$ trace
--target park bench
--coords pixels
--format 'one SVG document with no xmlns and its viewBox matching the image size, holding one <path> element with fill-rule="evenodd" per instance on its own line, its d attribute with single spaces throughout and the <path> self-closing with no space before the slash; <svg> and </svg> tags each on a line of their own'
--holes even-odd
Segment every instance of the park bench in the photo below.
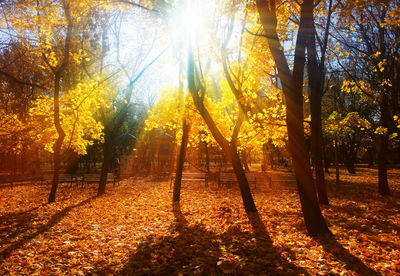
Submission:
<svg viewBox="0 0 400 276">
<path fill-rule="evenodd" d="M 238 183 L 238 181 L 235 173 L 231 172 L 222 172 L 218 174 L 218 187 L 220 187 L 224 186 L 229 187 L 235 183 Z M 257 182 L 257 178 L 255 173 L 246 173 L 246 177 L 249 184 L 250 185 L 254 184 L 254 188 L 256 188 Z"/>
<path fill-rule="evenodd" d="M 86 182 L 86 184 L 93 183 L 99 183 L 100 181 L 101 175 L 99 174 L 84 174 L 82 178 L 82 187 Z M 113 182 L 113 185 L 114 187 L 117 182 L 118 184 L 118 179 L 116 175 L 113 173 L 108 173 L 107 175 L 106 182 L 109 183 Z"/>
<path fill-rule="evenodd" d="M 69 183 L 70 185 L 70 187 L 72 187 L 74 183 L 78 183 L 79 179 L 79 177 L 73 174 L 69 174 L 61 173 L 63 174 L 59 174 L 58 183 Z M 53 180 L 53 174 L 46 174 L 42 175 L 40 180 L 42 185 L 44 183 L 48 184 L 51 184 Z"/>
<path fill-rule="evenodd" d="M 293 189 L 297 189 L 297 183 L 296 179 L 294 175 L 273 175 L 275 176 L 270 176 L 269 180 L 270 182 L 270 187 L 273 188 L 278 187 L 284 189 L 292 190 Z"/>
<path fill-rule="evenodd" d="M 204 182 L 206 187 L 208 187 L 208 174 L 203 172 L 183 172 L 182 175 L 181 182 L 188 181 L 195 181 Z M 170 182 L 170 188 L 172 187 L 172 183 L 173 183 L 176 177 L 176 173 L 172 174 Z"/>
</svg>

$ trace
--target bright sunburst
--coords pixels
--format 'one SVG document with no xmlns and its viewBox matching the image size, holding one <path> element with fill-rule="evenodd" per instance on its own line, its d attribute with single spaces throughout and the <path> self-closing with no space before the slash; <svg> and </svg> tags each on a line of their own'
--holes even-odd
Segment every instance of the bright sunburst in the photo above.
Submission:
<svg viewBox="0 0 400 276">
<path fill-rule="evenodd" d="M 184 38 L 199 39 L 207 35 L 211 30 L 211 22 L 212 6 L 215 6 L 213 1 L 181 1 L 172 16 L 170 22 L 170 31 L 175 37 L 180 38 Z"/>
</svg>

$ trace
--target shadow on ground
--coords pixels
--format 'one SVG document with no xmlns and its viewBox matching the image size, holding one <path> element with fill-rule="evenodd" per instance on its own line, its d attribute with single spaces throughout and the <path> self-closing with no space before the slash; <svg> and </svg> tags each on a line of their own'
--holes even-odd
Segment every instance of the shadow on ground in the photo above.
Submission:
<svg viewBox="0 0 400 276">
<path fill-rule="evenodd" d="M 38 207 L 19 213 L 7 215 L 1 217 L 2 221 L 1 225 L 11 225 L 11 227 L 2 229 L 0 232 L 2 239 L 0 244 L 2 249 L 0 252 L 0 265 L 9 257 L 12 252 L 17 250 L 39 235 L 46 232 L 59 222 L 72 210 L 88 203 L 97 197 L 91 197 L 74 205 L 69 206 L 51 216 L 48 222 L 38 226 L 34 224 L 37 217 L 35 211 Z"/>
<path fill-rule="evenodd" d="M 254 232 L 241 230 L 240 225 L 230 227 L 222 234 L 218 235 L 208 229 L 202 224 L 189 224 L 178 206 L 174 210 L 175 221 L 171 226 L 171 235 L 158 238 L 151 236 L 141 242 L 136 250 L 125 265 L 117 274 L 122 275 L 176 275 L 181 273 L 185 275 L 218 275 L 225 274 L 238 275 L 247 274 L 290 275 L 309 274 L 304 269 L 297 267 L 282 257 L 279 250 L 274 247 L 265 227 L 257 213 L 248 217 Z M 95 273 L 99 275 L 108 275 L 111 271 L 110 267 Z"/>
<path fill-rule="evenodd" d="M 374 270 L 369 267 L 360 260 L 360 259 L 353 255 L 346 249 L 333 237 L 327 238 L 321 238 L 317 240 L 324 249 L 325 251 L 330 253 L 335 256 L 336 259 L 344 263 L 347 270 L 355 271 L 358 275 L 380 275 Z"/>
</svg>

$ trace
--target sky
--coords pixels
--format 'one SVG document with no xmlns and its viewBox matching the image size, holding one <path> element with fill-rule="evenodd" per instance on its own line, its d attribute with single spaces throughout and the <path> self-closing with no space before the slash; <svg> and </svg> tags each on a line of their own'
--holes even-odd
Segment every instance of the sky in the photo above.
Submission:
<svg viewBox="0 0 400 276">
<path fill-rule="evenodd" d="M 189 5 L 176 10 L 169 19 L 168 22 L 162 21 L 153 17 L 143 16 L 143 11 L 134 8 L 125 13 L 121 14 L 122 18 L 120 28 L 120 62 L 131 72 L 139 72 L 145 65 L 149 63 L 166 48 L 168 48 L 166 52 L 151 66 L 146 71 L 136 85 L 137 91 L 133 101 L 154 102 L 158 96 L 157 92 L 165 83 L 171 83 L 178 86 L 179 78 L 179 63 L 182 62 L 186 66 L 186 60 L 187 48 L 189 41 L 198 41 L 207 43 L 206 41 L 210 36 L 209 32 L 211 21 L 211 15 L 215 10 L 215 1 L 188 1 Z M 110 36 L 111 49 L 115 49 L 116 45 L 115 34 L 119 26 L 113 26 Z M 116 64 L 116 53 L 109 55 L 109 63 Z M 120 81 L 128 83 L 127 79 Z"/>
</svg>

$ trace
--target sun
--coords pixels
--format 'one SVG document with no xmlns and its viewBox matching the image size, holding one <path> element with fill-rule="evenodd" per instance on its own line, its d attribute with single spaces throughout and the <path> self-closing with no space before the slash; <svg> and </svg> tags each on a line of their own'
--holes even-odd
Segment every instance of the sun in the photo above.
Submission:
<svg viewBox="0 0 400 276">
<path fill-rule="evenodd" d="M 177 37 L 190 39 L 194 39 L 198 40 L 204 37 L 211 31 L 210 25 L 210 15 L 212 11 L 210 10 L 210 6 L 211 1 L 203 1 L 188 0 L 184 1 L 181 1 L 179 6 L 176 7 L 175 11 L 172 16 L 170 22 L 170 30 L 173 36 Z"/>
</svg>

